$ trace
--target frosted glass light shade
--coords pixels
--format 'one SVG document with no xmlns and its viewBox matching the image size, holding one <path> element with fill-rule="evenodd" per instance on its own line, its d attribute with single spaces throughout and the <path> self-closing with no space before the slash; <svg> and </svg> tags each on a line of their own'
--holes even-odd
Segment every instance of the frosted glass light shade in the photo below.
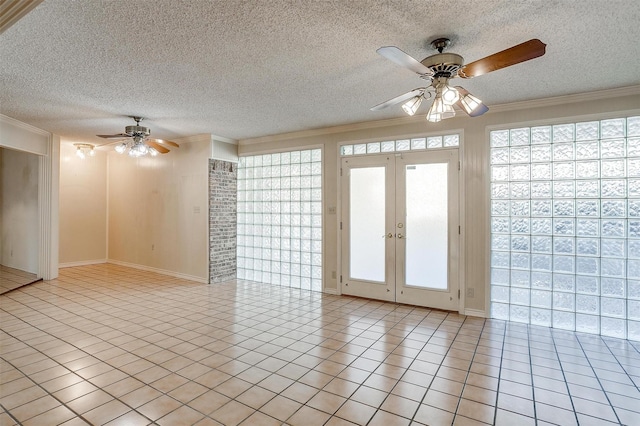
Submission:
<svg viewBox="0 0 640 426">
<path fill-rule="evenodd" d="M 413 116 L 415 114 L 422 102 L 422 96 L 415 96 L 408 101 L 404 104 L 403 103 L 402 108 L 409 116 Z"/>
<path fill-rule="evenodd" d="M 442 120 L 442 115 L 434 111 L 434 110 L 433 106 L 429 111 L 426 117 L 426 119 L 430 122 L 434 122 L 434 123 L 438 122 Z"/>
<path fill-rule="evenodd" d="M 482 103 L 482 101 L 469 93 L 468 93 L 460 99 L 460 103 L 463 107 L 467 114 L 470 114 L 478 108 Z"/>
<path fill-rule="evenodd" d="M 460 98 L 458 91 L 458 90 L 449 86 L 444 86 L 443 90 L 442 91 L 442 99 L 445 104 L 451 106 L 455 104 Z"/>
<path fill-rule="evenodd" d="M 133 157 L 140 157 L 146 155 L 148 152 L 148 147 L 143 143 L 137 143 L 129 150 L 129 155 Z"/>
<path fill-rule="evenodd" d="M 452 106 L 446 104 L 443 100 L 441 96 L 437 96 L 429 111 L 426 117 L 428 121 L 433 122 L 438 122 L 444 119 L 451 118 L 455 116 L 455 112 Z"/>
<path fill-rule="evenodd" d="M 115 151 L 120 154 L 122 154 L 125 152 L 127 145 L 126 143 L 121 143 L 115 147 Z"/>
</svg>

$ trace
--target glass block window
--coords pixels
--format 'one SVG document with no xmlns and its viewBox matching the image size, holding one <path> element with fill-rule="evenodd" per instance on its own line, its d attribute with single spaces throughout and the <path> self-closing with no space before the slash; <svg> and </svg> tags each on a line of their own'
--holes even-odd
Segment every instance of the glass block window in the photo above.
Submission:
<svg viewBox="0 0 640 426">
<path fill-rule="evenodd" d="M 491 234 L 491 315 L 495 318 L 635 340 L 640 340 L 640 116 L 578 123 L 499 130 L 490 132 L 491 208 L 490 220 Z"/>
<path fill-rule="evenodd" d="M 320 148 L 271 154 L 241 157 L 238 165 L 237 246 L 237 278 L 322 292 L 322 153 Z"/>
<path fill-rule="evenodd" d="M 396 140 L 357 144 L 341 145 L 340 150 L 341 156 L 363 155 L 392 152 L 413 151 L 438 148 L 450 148 L 459 146 L 459 134 L 446 135 Z"/>
</svg>

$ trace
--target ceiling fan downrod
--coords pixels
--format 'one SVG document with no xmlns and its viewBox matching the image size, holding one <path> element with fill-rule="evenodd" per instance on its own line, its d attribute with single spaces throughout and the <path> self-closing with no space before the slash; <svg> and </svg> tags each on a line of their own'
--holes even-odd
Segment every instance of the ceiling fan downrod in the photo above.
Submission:
<svg viewBox="0 0 640 426">
<path fill-rule="evenodd" d="M 446 48 L 451 44 L 450 39 L 446 38 L 437 38 L 431 42 L 431 46 L 435 49 L 441 54 L 444 50 Z"/>
</svg>

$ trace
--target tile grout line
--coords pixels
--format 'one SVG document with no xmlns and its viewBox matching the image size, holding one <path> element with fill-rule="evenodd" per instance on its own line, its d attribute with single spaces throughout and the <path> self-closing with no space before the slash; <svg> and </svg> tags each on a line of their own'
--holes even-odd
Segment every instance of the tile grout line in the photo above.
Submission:
<svg viewBox="0 0 640 426">
<path fill-rule="evenodd" d="M 599 385 L 601 390 L 603 391 L 604 395 L 608 402 L 610 407 L 614 413 L 618 423 L 622 424 L 621 420 L 612 403 L 609 397 L 608 393 L 604 388 L 601 381 L 599 376 L 595 370 L 592 363 L 587 354 L 581 341 L 580 340 L 578 335 L 576 335 L 576 340 L 581 349 L 584 356 L 594 374 L 593 375 L 597 381 Z M 569 387 L 565 376 L 565 383 L 567 383 L 567 390 L 572 401 L 573 401 L 573 396 L 571 395 L 571 391 Z M 617 361 L 617 357 L 613 354 L 607 345 L 607 348 L 611 354 Z M 602 340 L 606 344 L 607 343 Z M 574 409 L 575 412 L 575 406 Z"/>
</svg>

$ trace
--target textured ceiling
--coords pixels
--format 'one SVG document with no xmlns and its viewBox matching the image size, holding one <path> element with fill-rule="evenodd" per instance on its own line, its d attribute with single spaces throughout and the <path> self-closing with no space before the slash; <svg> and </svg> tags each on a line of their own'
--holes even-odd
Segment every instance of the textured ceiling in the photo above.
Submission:
<svg viewBox="0 0 640 426">
<path fill-rule="evenodd" d="M 535 37 L 548 44 L 546 56 L 461 83 L 490 107 L 498 104 L 640 84 L 640 9 L 637 0 L 472 0 L 468 1 L 350 0 L 230 0 L 220 1 L 198 0 L 46 0 L 0 36 L 0 112 L 73 141 L 99 141 L 95 134 L 117 133 L 133 123 L 126 115 L 144 116 L 155 137 L 174 138 L 204 133 L 239 139 L 403 116 L 400 106 L 373 113 L 368 108 L 423 84 L 416 75 L 375 54 L 378 46 L 396 45 L 419 60 L 434 53 L 427 45 L 431 39 L 445 35 L 454 41 L 448 50 L 463 55 L 467 63 Z"/>
</svg>

